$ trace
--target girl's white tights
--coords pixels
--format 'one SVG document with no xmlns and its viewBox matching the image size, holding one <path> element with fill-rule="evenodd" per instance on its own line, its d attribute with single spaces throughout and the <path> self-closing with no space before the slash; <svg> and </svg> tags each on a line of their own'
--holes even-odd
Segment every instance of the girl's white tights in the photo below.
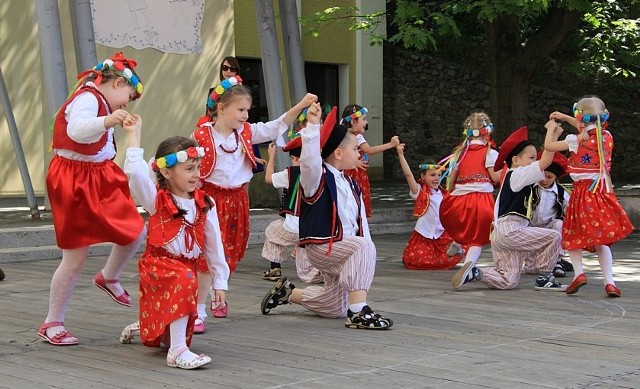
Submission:
<svg viewBox="0 0 640 389">
<path fill-rule="evenodd" d="M 613 264 L 612 254 L 609 246 L 603 245 L 595 246 L 598 259 L 604 280 L 604 284 L 614 284 L 612 264 Z M 581 274 L 584 273 L 582 252 L 581 248 L 576 250 L 569 250 L 569 255 L 574 268 L 574 279 Z"/>
<path fill-rule="evenodd" d="M 180 356 L 188 361 L 192 361 L 199 357 L 198 355 L 193 353 L 187 348 L 186 341 L 186 334 L 189 316 L 185 316 L 170 323 L 170 345 L 169 352 L 174 353 L 178 352 L 182 349 L 187 349 L 178 356 Z"/>
<path fill-rule="evenodd" d="M 478 259 L 481 254 L 482 248 L 482 246 L 471 246 L 467 251 L 465 258 L 464 263 L 471 262 L 476 263 Z"/>
<path fill-rule="evenodd" d="M 63 249 L 62 259 L 52 278 L 50 289 L 49 312 L 44 322 L 64 322 L 66 310 L 78 280 L 85 265 L 88 253 L 89 247 L 83 247 L 75 249 Z M 138 248 L 146 236 L 146 227 L 134 242 L 126 246 L 114 245 L 106 264 L 102 272 L 104 279 L 119 279 L 120 274 L 123 269 L 136 252 Z M 119 296 L 123 291 L 121 284 L 106 284 L 113 293 Z M 58 327 L 52 327 L 47 330 L 47 334 L 56 334 L 61 329 Z"/>
</svg>

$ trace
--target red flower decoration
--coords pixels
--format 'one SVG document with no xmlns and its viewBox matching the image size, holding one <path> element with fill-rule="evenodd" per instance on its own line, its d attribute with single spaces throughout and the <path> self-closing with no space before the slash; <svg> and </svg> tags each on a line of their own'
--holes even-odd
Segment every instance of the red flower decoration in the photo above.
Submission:
<svg viewBox="0 0 640 389">
<path fill-rule="evenodd" d="M 187 152 L 187 156 L 190 158 L 196 158 L 198 157 L 198 153 L 196 149 L 193 147 L 189 147 L 191 148 L 188 148 L 186 152 Z"/>
<path fill-rule="evenodd" d="M 132 71 L 137 65 L 137 61 L 136 61 L 132 59 L 128 59 L 124 56 L 122 52 L 116 52 L 113 57 L 109 58 L 115 62 L 122 62 L 125 66 L 130 68 Z"/>
<path fill-rule="evenodd" d="M 114 62 L 114 68 L 119 71 L 123 71 L 125 69 L 125 65 L 122 62 L 118 61 L 116 62 Z"/>
</svg>

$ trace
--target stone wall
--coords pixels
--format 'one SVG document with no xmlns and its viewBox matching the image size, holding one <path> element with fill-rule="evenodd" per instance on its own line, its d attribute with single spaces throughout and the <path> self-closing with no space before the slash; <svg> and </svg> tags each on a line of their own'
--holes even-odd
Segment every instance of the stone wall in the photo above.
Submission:
<svg viewBox="0 0 640 389">
<path fill-rule="evenodd" d="M 409 147 L 405 154 L 410 165 L 417 172 L 417 166 L 426 161 L 437 161 L 450 154 L 453 149 L 462 139 L 463 121 L 473 109 L 484 109 L 491 117 L 489 74 L 481 69 L 471 69 L 427 55 L 389 47 L 385 47 L 384 58 L 384 112 L 383 123 L 385 140 L 396 134 Z M 580 94 L 573 95 L 562 91 L 575 89 L 575 85 L 564 86 L 546 78 L 553 87 L 533 85 L 530 90 L 529 128 L 530 138 L 537 146 L 541 146 L 544 138 L 544 126 L 550 112 L 560 111 L 570 114 L 571 105 L 583 95 L 597 94 L 603 99 L 612 115 L 609 130 L 614 134 L 615 142 L 612 176 L 616 186 L 624 184 L 640 184 L 640 165 L 632 158 L 640 147 L 632 132 L 639 116 L 633 112 L 631 104 L 624 104 L 624 98 L 616 97 L 619 105 L 610 105 L 606 93 L 585 90 Z M 402 176 L 396 153 L 388 150 L 384 157 L 385 178 L 397 178 Z M 501 140 L 515 129 L 495 128 Z M 606 92 L 619 94 L 619 90 Z"/>
</svg>

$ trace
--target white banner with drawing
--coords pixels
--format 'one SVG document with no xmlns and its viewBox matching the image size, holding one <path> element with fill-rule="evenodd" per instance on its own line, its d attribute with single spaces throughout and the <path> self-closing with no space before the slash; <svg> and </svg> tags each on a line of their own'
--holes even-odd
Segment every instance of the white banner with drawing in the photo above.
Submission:
<svg viewBox="0 0 640 389">
<path fill-rule="evenodd" d="M 204 12 L 204 0 L 91 0 L 95 38 L 96 43 L 111 47 L 120 48 L 128 45 L 138 49 L 151 47 L 163 52 L 183 54 L 202 53 L 200 30 Z"/>
</svg>

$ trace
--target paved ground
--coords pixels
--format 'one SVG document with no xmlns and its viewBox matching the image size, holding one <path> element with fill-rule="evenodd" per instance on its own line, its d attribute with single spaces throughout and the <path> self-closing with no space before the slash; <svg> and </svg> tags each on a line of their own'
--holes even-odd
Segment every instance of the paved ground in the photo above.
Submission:
<svg viewBox="0 0 640 389">
<path fill-rule="evenodd" d="M 494 291 L 474 283 L 455 293 L 449 284 L 454 271 L 406 271 L 399 260 L 407 236 L 374 237 L 378 250 L 378 268 L 368 302 L 396 321 L 390 331 L 345 330 L 342 319 L 333 320 L 316 317 L 298 306 L 282 306 L 265 316 L 259 313 L 259 302 L 272 284 L 258 277 L 267 262 L 259 258 L 260 247 L 252 246 L 230 282 L 230 313 L 228 319 L 207 319 L 208 333 L 196 337 L 191 349 L 213 356 L 213 365 L 193 372 L 166 367 L 165 352 L 138 344 L 122 345 L 117 342 L 121 328 L 136 319 L 137 309 L 118 306 L 91 284 L 91 277 L 105 261 L 104 257 L 90 258 L 67 313 L 66 325 L 82 341 L 78 347 L 55 347 L 41 341 L 35 331 L 47 312 L 49 280 L 58 260 L 3 264 L 7 277 L 0 285 L 0 388 L 147 388 L 170 387 L 247 388 L 391 388 L 640 388 L 639 345 L 638 329 L 640 322 L 640 246 L 637 235 L 614 246 L 616 277 L 623 292 L 621 299 L 606 298 L 595 258 L 586 260 L 589 283 L 575 296 L 532 290 L 533 275 L 524 275 L 520 290 Z M 123 273 L 123 284 L 134 293 L 138 279 L 134 262 Z M 483 253 L 483 263 L 489 263 L 489 251 Z M 285 273 L 292 274 L 291 264 L 285 265 Z"/>
</svg>

